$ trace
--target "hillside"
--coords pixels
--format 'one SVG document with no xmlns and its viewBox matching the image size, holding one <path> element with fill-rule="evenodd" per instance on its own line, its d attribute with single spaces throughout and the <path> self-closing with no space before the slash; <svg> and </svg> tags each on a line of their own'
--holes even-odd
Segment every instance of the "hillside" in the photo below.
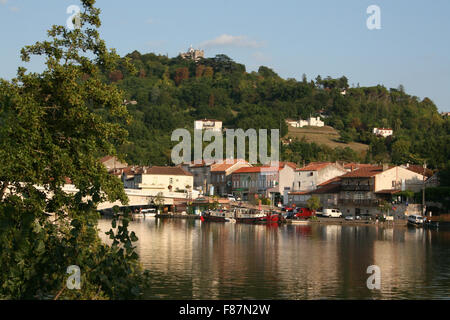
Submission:
<svg viewBox="0 0 450 320">
<path fill-rule="evenodd" d="M 336 130 L 330 126 L 318 127 L 310 127 L 296 128 L 288 125 L 288 131 L 287 138 L 297 138 L 302 141 L 303 137 L 307 142 L 311 143 L 315 143 L 319 145 L 324 145 L 331 148 L 342 148 L 349 147 L 357 153 L 365 157 L 368 150 L 369 146 L 366 144 L 355 142 L 344 143 L 339 141 L 341 137 L 340 133 Z"/>
<path fill-rule="evenodd" d="M 411 163 L 422 164 L 425 160 L 432 169 L 446 167 L 450 158 L 450 119 L 440 115 L 435 104 L 428 98 L 423 99 L 407 94 L 402 86 L 389 89 L 381 85 L 370 87 L 349 86 L 346 76 L 335 78 L 318 76 L 313 80 L 303 77 L 300 81 L 293 79 L 283 79 L 272 69 L 262 66 L 255 72 L 247 72 L 245 66 L 234 61 L 225 55 L 202 59 L 198 62 L 152 54 L 143 54 L 135 51 L 126 56 L 116 70 L 104 74 L 105 81 L 115 84 L 124 91 L 126 100 L 137 102 L 127 105 L 132 121 L 126 125 L 129 135 L 129 143 L 118 147 L 129 163 L 145 165 L 162 165 L 171 164 L 171 149 L 176 143 L 170 141 L 171 133 L 178 128 L 193 129 L 194 119 L 213 118 L 223 121 L 223 127 L 249 129 L 281 129 L 281 137 L 289 133 L 284 118 L 298 119 L 321 114 L 325 116 L 325 124 L 336 130 L 317 134 L 314 130 L 300 129 L 291 132 L 303 140 L 283 146 L 281 152 L 282 159 L 298 162 L 343 160 L 372 162 Z M 373 127 L 392 127 L 395 136 L 384 139 L 375 137 L 372 133 Z M 130 72 L 125 61 L 129 60 L 138 72 Z"/>
</svg>

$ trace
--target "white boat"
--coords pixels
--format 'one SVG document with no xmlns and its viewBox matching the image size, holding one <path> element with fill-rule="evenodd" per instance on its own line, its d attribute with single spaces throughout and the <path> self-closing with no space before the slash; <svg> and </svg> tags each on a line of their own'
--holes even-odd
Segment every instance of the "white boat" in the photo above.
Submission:
<svg viewBox="0 0 450 320">
<path fill-rule="evenodd" d="M 292 219 L 291 222 L 293 224 L 300 224 L 302 225 L 309 224 L 309 221 L 304 219 Z"/>
<path fill-rule="evenodd" d="M 150 208 L 148 209 L 142 209 L 140 213 L 142 214 L 146 217 L 154 217 L 156 214 L 156 209 L 154 208 Z"/>
<path fill-rule="evenodd" d="M 407 220 L 408 224 L 415 226 L 423 226 L 424 222 L 424 217 L 419 215 L 410 215 Z"/>
</svg>

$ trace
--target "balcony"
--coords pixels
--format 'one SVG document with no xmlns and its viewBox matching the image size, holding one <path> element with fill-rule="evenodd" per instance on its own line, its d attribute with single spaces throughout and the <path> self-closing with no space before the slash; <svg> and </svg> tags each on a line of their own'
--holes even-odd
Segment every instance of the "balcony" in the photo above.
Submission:
<svg viewBox="0 0 450 320">
<path fill-rule="evenodd" d="M 361 206 L 378 206 L 379 204 L 379 200 L 371 199 L 339 199 L 338 203 L 340 204 L 338 205 L 342 205 Z"/>
<path fill-rule="evenodd" d="M 341 186 L 341 190 L 344 191 L 373 191 L 373 186 L 369 185 L 348 185 L 342 184 Z"/>
</svg>

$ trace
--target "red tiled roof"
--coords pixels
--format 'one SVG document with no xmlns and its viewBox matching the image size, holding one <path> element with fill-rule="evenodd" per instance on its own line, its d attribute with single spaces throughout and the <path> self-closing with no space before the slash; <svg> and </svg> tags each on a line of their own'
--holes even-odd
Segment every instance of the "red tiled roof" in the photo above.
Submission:
<svg viewBox="0 0 450 320">
<path fill-rule="evenodd" d="M 310 192 L 310 194 L 324 194 L 333 193 L 337 193 L 339 192 L 341 188 L 340 184 L 328 184 Z"/>
<path fill-rule="evenodd" d="M 221 164 L 217 163 L 212 165 L 211 168 L 211 172 L 223 172 L 227 170 L 234 165 L 238 163 L 242 163 L 246 164 L 248 163 L 244 160 L 240 159 L 235 159 L 234 158 L 233 163 L 229 164 L 228 165 L 227 160 L 223 160 L 225 161 Z"/>
<path fill-rule="evenodd" d="M 317 171 L 322 169 L 332 164 L 331 162 L 312 162 L 307 165 L 301 168 L 295 170 L 298 171 Z"/>
<path fill-rule="evenodd" d="M 192 176 L 192 174 L 181 167 L 179 166 L 175 167 L 163 166 L 152 166 L 145 171 L 147 172 L 140 172 L 143 174 L 167 175 L 179 175 Z"/>
<path fill-rule="evenodd" d="M 361 168 L 348 173 L 340 177 L 343 178 L 352 178 L 367 177 L 371 177 L 383 172 L 383 167 L 381 166 L 377 166 L 371 165 L 373 166 L 363 167 Z M 394 167 L 393 166 L 389 166 L 389 169 Z"/>
<path fill-rule="evenodd" d="M 355 163 L 346 163 L 348 164 L 344 164 L 344 168 L 347 169 L 357 169 L 365 167 L 369 167 L 373 165 L 369 164 L 365 164 Z"/>
<path fill-rule="evenodd" d="M 109 173 L 112 174 L 116 175 L 120 175 L 123 173 L 127 175 L 132 175 L 142 173 L 145 168 L 149 168 L 147 167 L 132 166 L 128 166 L 123 168 L 118 168 L 109 170 Z"/>
<path fill-rule="evenodd" d="M 423 166 L 419 165 L 410 165 L 407 167 L 405 166 L 404 168 L 419 174 L 424 175 L 427 177 L 431 177 L 433 175 L 433 171 L 429 169 L 424 169 Z"/>
<path fill-rule="evenodd" d="M 278 171 L 279 169 L 279 168 L 267 166 L 259 166 L 257 167 L 244 167 L 239 169 L 234 172 L 235 173 L 239 174 L 240 173 L 255 173 L 267 171 Z"/>
<path fill-rule="evenodd" d="M 294 191 L 292 192 L 288 192 L 288 195 L 305 195 L 310 193 L 308 191 L 302 192 L 298 192 Z"/>
<path fill-rule="evenodd" d="M 280 168 L 282 163 L 282 167 L 288 166 L 294 169 L 297 169 L 297 164 L 296 164 L 292 162 L 280 162 Z"/>
<path fill-rule="evenodd" d="M 325 186 L 331 184 L 335 182 L 337 182 L 341 180 L 340 177 L 335 177 L 320 184 L 317 186 Z"/>
</svg>

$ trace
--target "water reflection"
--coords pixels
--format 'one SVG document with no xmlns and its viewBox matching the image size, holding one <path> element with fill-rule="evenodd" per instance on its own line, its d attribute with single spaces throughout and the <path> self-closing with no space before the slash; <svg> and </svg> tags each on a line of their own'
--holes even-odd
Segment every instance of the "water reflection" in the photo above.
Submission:
<svg viewBox="0 0 450 320">
<path fill-rule="evenodd" d="M 404 299 L 448 299 L 450 291 L 450 232 L 407 228 L 385 228 L 368 226 L 312 225 L 290 225 L 274 226 L 221 223 L 203 223 L 197 220 L 168 219 L 164 220 L 149 218 L 131 222 L 130 227 L 139 237 L 138 250 L 143 266 L 151 271 L 151 289 L 147 294 L 148 299 Z M 378 265 L 381 269 L 381 290 L 369 290 L 365 284 L 369 275 L 366 271 L 369 265 Z M 110 220 L 99 221 L 99 227 L 106 232 L 110 227 Z M 107 236 L 102 235 L 104 240 L 108 241 Z"/>
</svg>

